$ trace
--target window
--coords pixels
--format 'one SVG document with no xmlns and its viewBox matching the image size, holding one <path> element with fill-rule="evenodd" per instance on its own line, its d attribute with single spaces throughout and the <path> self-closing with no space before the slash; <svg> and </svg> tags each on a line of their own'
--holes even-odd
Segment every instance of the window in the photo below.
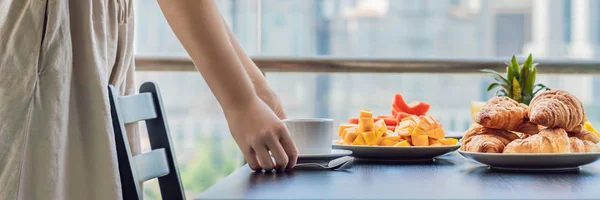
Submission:
<svg viewBox="0 0 600 200">
<path fill-rule="evenodd" d="M 600 4 L 596 1 L 537 1 L 510 0 L 504 1 L 480 0 L 231 0 L 218 0 L 221 11 L 244 48 L 251 56 L 311 58 L 317 56 L 327 56 L 351 58 L 457 58 L 461 59 L 506 58 L 514 54 L 522 56 L 533 52 L 534 59 L 600 59 L 600 11 Z M 268 80 L 281 97 L 289 117 L 328 117 L 340 122 L 345 121 L 363 107 L 382 115 L 388 112 L 393 93 L 401 92 L 410 100 L 422 100 L 432 103 L 431 114 L 440 119 L 446 130 L 463 131 L 472 123 L 469 106 L 470 101 L 484 100 L 493 95 L 484 91 L 492 79 L 481 74 L 453 74 L 419 73 L 415 74 L 373 73 L 287 73 L 271 72 L 266 74 Z M 137 73 L 138 83 L 156 80 L 162 89 L 185 187 L 190 199 L 241 165 L 243 159 L 230 135 L 220 107 L 198 72 L 160 72 L 142 71 Z M 136 54 L 141 57 L 188 57 L 170 29 L 155 1 L 136 1 Z M 596 75 L 557 75 L 539 74 L 539 80 L 552 88 L 566 89 L 579 97 L 586 106 L 592 124 L 600 124 L 600 100 L 600 78 Z M 157 192 L 147 189 L 148 199 Z M 538 69 L 543 73 L 545 68 L 542 64 Z"/>
</svg>

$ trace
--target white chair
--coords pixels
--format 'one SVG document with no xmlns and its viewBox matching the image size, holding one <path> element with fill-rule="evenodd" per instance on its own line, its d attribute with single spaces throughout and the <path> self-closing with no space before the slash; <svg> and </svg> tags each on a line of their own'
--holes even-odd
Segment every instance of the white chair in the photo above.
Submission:
<svg viewBox="0 0 600 200">
<path fill-rule="evenodd" d="M 112 120 L 115 134 L 115 138 L 123 196 L 124 200 L 138 200 L 143 198 L 142 190 L 140 188 L 140 183 L 156 178 L 158 178 L 162 199 L 185 199 L 184 191 L 180 179 L 179 172 L 172 143 L 170 137 L 166 116 L 158 86 L 152 82 L 146 82 L 140 87 L 139 94 L 130 96 L 117 96 L 117 90 L 112 86 L 108 86 Z M 139 121 L 145 121 L 152 151 L 138 155 L 132 156 L 128 142 L 127 135 L 125 131 L 125 124 L 134 123 Z"/>
</svg>

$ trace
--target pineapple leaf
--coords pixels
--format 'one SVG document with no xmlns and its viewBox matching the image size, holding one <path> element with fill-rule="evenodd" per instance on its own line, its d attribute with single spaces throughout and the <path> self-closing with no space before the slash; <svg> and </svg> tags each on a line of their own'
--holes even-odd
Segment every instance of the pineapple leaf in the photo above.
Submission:
<svg viewBox="0 0 600 200">
<path fill-rule="evenodd" d="M 530 69 L 528 70 L 532 70 L 531 68 L 533 64 L 532 55 L 533 54 L 529 54 L 529 55 L 524 64 L 526 66 Z"/>
<path fill-rule="evenodd" d="M 534 66 L 531 67 L 533 68 L 529 75 L 525 81 L 525 85 L 523 87 L 523 92 L 524 96 L 531 96 L 533 91 L 536 78 L 537 68 Z"/>
<path fill-rule="evenodd" d="M 526 95 L 524 96 L 523 97 L 523 102 L 524 104 L 529 105 L 532 99 L 532 96 Z"/>
<path fill-rule="evenodd" d="M 515 77 L 519 77 L 519 64 L 517 60 L 515 55 L 514 54 L 511 60 L 511 64 L 512 70 L 514 74 Z"/>
<path fill-rule="evenodd" d="M 516 77 L 514 78 L 513 79 L 512 95 L 514 95 L 511 98 L 518 102 L 522 102 L 522 93 L 521 87 L 519 83 L 519 82 Z"/>
<path fill-rule="evenodd" d="M 533 87 L 538 87 L 547 88 L 547 90 L 550 90 L 550 88 L 549 88 L 543 84 L 539 83 L 541 84 L 537 84 Z"/>
<path fill-rule="evenodd" d="M 507 79 L 506 79 L 499 73 L 493 70 L 487 69 L 483 69 L 482 72 L 488 73 L 493 75 L 494 79 L 500 83 L 500 84 L 509 85 L 510 85 Z"/>
<path fill-rule="evenodd" d="M 507 80 L 514 80 L 512 79 L 516 76 L 514 76 L 514 72 L 511 66 L 508 66 L 507 69 Z"/>
<path fill-rule="evenodd" d="M 527 79 L 530 73 L 531 68 L 532 64 L 532 55 L 530 54 L 526 60 L 523 64 L 523 65 L 521 69 L 520 78 L 519 76 L 518 80 L 520 84 L 520 85 L 525 86 L 526 84 Z"/>
<path fill-rule="evenodd" d="M 533 87 L 539 87 L 534 93 L 533 91 L 533 96 L 534 96 L 539 92 L 544 89 L 546 90 L 544 91 L 552 90 L 543 84 L 537 84 Z"/>
<path fill-rule="evenodd" d="M 513 71 L 511 66 L 509 65 L 507 68 L 507 80 L 512 80 L 514 77 L 514 71 Z M 512 95 L 512 89 L 509 87 L 513 87 L 510 85 L 506 85 L 508 86 L 504 86 L 505 90 L 508 91 L 508 96 L 511 97 Z"/>
<path fill-rule="evenodd" d="M 488 92 L 497 87 L 501 85 L 498 83 L 493 83 L 489 85 L 487 89 Z"/>
<path fill-rule="evenodd" d="M 496 91 L 495 96 L 507 96 L 507 94 L 505 90 L 503 89 L 499 89 L 501 90 Z"/>
<path fill-rule="evenodd" d="M 537 90 L 533 92 L 533 95 L 536 96 L 538 92 L 539 92 L 543 89 L 545 88 L 538 88 Z"/>
</svg>

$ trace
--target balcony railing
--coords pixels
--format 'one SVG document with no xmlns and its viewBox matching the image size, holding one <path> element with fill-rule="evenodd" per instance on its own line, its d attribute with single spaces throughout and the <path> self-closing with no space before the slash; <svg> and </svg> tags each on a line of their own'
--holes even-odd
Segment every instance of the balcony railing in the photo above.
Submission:
<svg viewBox="0 0 600 200">
<path fill-rule="evenodd" d="M 489 58 L 467 59 L 434 58 L 412 59 L 361 58 L 312 57 L 296 57 L 292 58 L 282 57 L 253 57 L 254 61 L 263 72 L 312 72 L 335 73 L 477 73 L 482 69 L 491 69 L 504 71 L 506 66 L 505 62 L 510 58 Z M 600 59 L 588 60 L 558 59 L 536 59 L 535 62 L 540 64 L 540 73 L 565 74 L 600 74 Z M 136 61 L 137 71 L 197 71 L 190 59 L 186 58 L 155 58 L 137 57 Z"/>
</svg>

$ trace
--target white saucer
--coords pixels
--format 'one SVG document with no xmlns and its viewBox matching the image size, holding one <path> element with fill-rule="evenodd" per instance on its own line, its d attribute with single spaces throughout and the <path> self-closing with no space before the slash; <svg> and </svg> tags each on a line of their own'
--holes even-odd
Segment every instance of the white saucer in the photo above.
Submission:
<svg viewBox="0 0 600 200">
<path fill-rule="evenodd" d="M 326 154 L 301 154 L 298 156 L 298 160 L 330 160 L 341 157 L 346 156 L 348 156 L 352 154 L 352 151 L 348 150 L 334 149 L 332 149 L 330 153 Z"/>
</svg>

